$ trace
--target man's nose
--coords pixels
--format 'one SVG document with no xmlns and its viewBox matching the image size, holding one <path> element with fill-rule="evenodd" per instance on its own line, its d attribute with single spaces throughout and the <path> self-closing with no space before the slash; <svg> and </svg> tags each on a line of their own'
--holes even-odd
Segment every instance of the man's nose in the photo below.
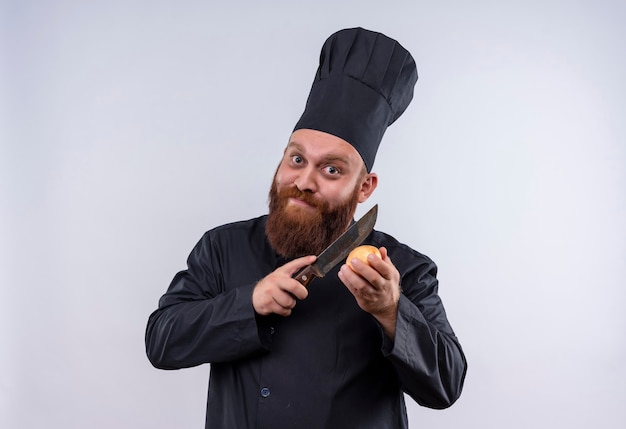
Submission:
<svg viewBox="0 0 626 429">
<path fill-rule="evenodd" d="M 294 183 L 299 190 L 303 192 L 316 192 L 317 188 L 315 177 L 315 172 L 313 168 L 308 168 L 308 167 L 301 170 L 295 180 Z"/>
</svg>

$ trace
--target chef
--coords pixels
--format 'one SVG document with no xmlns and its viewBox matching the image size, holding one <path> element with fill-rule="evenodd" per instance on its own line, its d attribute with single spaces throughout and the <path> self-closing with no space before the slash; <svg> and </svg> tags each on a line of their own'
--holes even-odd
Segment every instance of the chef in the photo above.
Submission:
<svg viewBox="0 0 626 429">
<path fill-rule="evenodd" d="M 412 99 L 417 73 L 413 57 L 398 42 L 382 34 L 356 27 L 339 31 L 326 39 L 306 106 L 289 139 L 271 185 L 268 215 L 220 226 L 206 232 L 190 253 L 186 269 L 177 273 L 148 321 L 145 340 L 148 358 L 157 369 L 177 369 L 210 363 L 210 375 L 206 419 L 206 428 L 372 428 L 408 428 L 404 393 L 425 407 L 441 409 L 451 406 L 460 396 L 467 366 L 463 351 L 449 323 L 438 291 L 437 268 L 431 259 L 381 231 L 373 230 L 363 242 L 379 249 L 380 254 L 335 265 L 327 274 L 304 286 L 293 274 L 317 261 L 316 257 L 352 224 L 357 205 L 366 202 L 378 185 L 378 176 L 371 170 L 386 128 L 402 115 Z"/>
</svg>

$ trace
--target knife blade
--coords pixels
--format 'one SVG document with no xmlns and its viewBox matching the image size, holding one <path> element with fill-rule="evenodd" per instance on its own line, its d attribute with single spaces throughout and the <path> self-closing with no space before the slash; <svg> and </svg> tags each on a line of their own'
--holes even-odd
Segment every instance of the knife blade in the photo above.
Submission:
<svg viewBox="0 0 626 429">
<path fill-rule="evenodd" d="M 377 218 L 378 205 L 376 204 L 364 215 L 358 221 L 354 223 L 339 237 L 323 251 L 317 257 L 316 262 L 303 268 L 292 276 L 303 285 L 306 286 L 315 278 L 321 278 L 348 255 L 354 248 L 361 244 L 373 229 Z"/>
</svg>

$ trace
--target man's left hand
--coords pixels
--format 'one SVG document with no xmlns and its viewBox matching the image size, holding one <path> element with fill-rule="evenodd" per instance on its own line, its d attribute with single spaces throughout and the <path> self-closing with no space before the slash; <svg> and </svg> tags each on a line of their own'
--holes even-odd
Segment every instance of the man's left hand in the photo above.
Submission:
<svg viewBox="0 0 626 429">
<path fill-rule="evenodd" d="M 352 268 L 344 264 L 339 271 L 339 278 L 354 296 L 360 308 L 371 314 L 377 319 L 386 335 L 393 340 L 395 335 L 395 328 L 400 290 L 399 280 L 400 276 L 398 271 L 389 258 L 385 247 L 380 247 L 381 257 L 373 254 L 368 255 L 367 264 L 355 258 L 350 262 Z"/>
</svg>

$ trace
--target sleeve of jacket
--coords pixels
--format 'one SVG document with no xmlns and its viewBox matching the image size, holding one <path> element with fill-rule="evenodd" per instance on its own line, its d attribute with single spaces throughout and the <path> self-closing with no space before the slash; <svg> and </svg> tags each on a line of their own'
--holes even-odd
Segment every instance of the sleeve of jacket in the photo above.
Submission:
<svg viewBox="0 0 626 429">
<path fill-rule="evenodd" d="M 396 332 L 393 344 L 387 344 L 387 356 L 392 362 L 406 393 L 422 406 L 438 409 L 449 407 L 458 399 L 461 393 L 467 368 L 467 362 L 461 347 L 447 319 L 443 305 L 438 295 L 437 267 L 431 260 L 421 255 L 418 262 L 402 279 L 403 292 L 400 297 L 396 327 Z"/>
<path fill-rule="evenodd" d="M 187 269 L 176 274 L 167 291 L 160 299 L 158 309 L 150 315 L 147 325 L 145 340 L 147 356 L 154 366 L 161 369 L 178 369 L 202 364 L 235 360 L 262 351 L 263 346 L 251 300 L 254 283 L 244 285 L 226 290 L 221 272 L 221 263 L 218 252 L 212 250 L 211 236 L 207 232 L 193 249 L 187 260 Z"/>
</svg>

